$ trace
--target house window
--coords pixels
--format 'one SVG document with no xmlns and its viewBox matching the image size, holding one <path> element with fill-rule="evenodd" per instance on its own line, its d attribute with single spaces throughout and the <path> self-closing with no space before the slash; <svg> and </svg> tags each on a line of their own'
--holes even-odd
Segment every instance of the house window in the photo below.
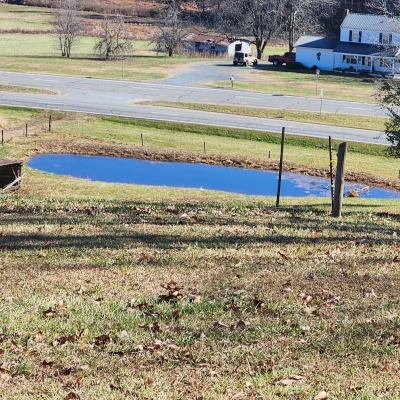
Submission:
<svg viewBox="0 0 400 400">
<path fill-rule="evenodd" d="M 235 44 L 235 52 L 241 51 L 242 49 L 242 43 L 238 43 L 240 44 Z"/>
<path fill-rule="evenodd" d="M 349 41 L 352 42 L 361 42 L 362 40 L 362 31 L 357 31 L 349 30 Z"/>
<path fill-rule="evenodd" d="M 361 59 L 361 65 L 365 66 L 368 65 L 366 66 L 371 66 L 371 58 L 369 57 L 362 56 Z"/>
<path fill-rule="evenodd" d="M 379 39 L 379 43 L 382 44 L 391 44 L 392 42 L 392 34 L 388 33 L 380 33 Z"/>
<path fill-rule="evenodd" d="M 347 64 L 357 64 L 357 58 L 355 56 L 349 55 L 343 55 L 343 62 Z"/>
</svg>

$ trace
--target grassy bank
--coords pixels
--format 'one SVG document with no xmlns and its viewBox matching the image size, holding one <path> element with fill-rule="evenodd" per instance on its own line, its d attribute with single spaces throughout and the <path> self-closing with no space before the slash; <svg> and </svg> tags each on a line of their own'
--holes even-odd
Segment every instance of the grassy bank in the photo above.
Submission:
<svg viewBox="0 0 400 400">
<path fill-rule="evenodd" d="M 141 147 L 141 141 L 143 137 L 144 147 L 150 149 L 166 149 L 187 152 L 200 156 L 204 153 L 204 143 L 208 155 L 231 157 L 247 157 L 278 162 L 280 154 L 280 135 L 266 132 L 154 121 L 139 120 L 123 118 L 68 114 L 64 113 L 53 113 L 53 124 L 52 133 L 46 132 L 48 121 L 48 113 L 34 110 L 19 110 L 15 108 L 4 108 L 0 115 L 2 126 L 8 127 L 5 131 L 6 144 L 0 150 L 1 155 L 25 160 L 36 149 L 40 150 L 42 143 L 52 142 L 55 138 L 72 143 L 79 141 L 86 143 L 100 143 Z M 397 180 L 398 168 L 396 160 L 387 156 L 385 146 L 376 146 L 350 142 L 346 166 L 348 172 L 371 174 L 386 179 Z M 315 139 L 302 136 L 288 135 L 285 141 L 285 163 L 324 169 L 329 168 L 328 139 Z M 25 138 L 25 123 L 29 124 L 29 132 L 37 128 L 39 135 L 32 134 Z M 340 142 L 334 141 L 334 152 Z M 12 142 L 8 139 L 11 134 L 15 135 Z"/>
<path fill-rule="evenodd" d="M 0 324 L 1 399 L 59 398 L 110 399 L 140 398 L 169 399 L 295 398 L 312 399 L 325 390 L 331 399 L 392 399 L 400 396 L 398 381 L 398 247 L 399 218 L 387 213 L 365 213 L 362 203 L 349 205 L 343 219 L 333 221 L 322 202 L 300 206 L 285 206 L 277 210 L 267 199 L 256 203 L 229 201 L 223 205 L 213 202 L 144 203 L 133 200 L 129 200 L 76 200 L 51 197 L 0 196 L 0 226 L 2 263 L 0 270 L 2 284 Z"/>
<path fill-rule="evenodd" d="M 279 119 L 325 125 L 329 125 L 373 130 L 384 131 L 384 125 L 388 118 L 381 117 L 374 117 L 350 115 L 320 112 L 295 111 L 284 109 L 279 109 L 255 107 L 233 106 L 217 104 L 191 103 L 177 102 L 154 101 L 152 102 L 143 102 L 143 104 L 149 104 L 157 106 L 180 108 L 222 113 L 248 116 L 264 118 Z"/>
</svg>

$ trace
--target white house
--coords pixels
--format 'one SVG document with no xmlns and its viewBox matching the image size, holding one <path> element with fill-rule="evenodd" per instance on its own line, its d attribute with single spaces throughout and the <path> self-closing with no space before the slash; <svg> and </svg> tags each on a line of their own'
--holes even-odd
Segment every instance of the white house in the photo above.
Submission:
<svg viewBox="0 0 400 400">
<path fill-rule="evenodd" d="M 329 38 L 310 36 L 303 36 L 295 43 L 296 51 L 296 61 L 309 68 L 316 66 L 321 70 L 330 70 L 351 71 L 370 74 L 391 74 L 400 73 L 400 18 L 381 15 L 348 13 L 340 26 L 340 38 Z"/>
</svg>

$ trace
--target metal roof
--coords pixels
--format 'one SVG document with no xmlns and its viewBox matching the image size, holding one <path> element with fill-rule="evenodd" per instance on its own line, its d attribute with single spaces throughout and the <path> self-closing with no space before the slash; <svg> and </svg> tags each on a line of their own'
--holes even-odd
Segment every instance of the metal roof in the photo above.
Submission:
<svg viewBox="0 0 400 400">
<path fill-rule="evenodd" d="M 215 36 L 211 36 L 198 34 L 199 35 L 193 34 L 191 34 L 187 36 L 186 40 L 199 43 L 214 43 L 227 42 L 226 38 L 222 37 Z"/>
<path fill-rule="evenodd" d="M 358 43 L 346 42 L 339 42 L 334 51 L 336 53 L 356 55 L 360 55 L 382 57 L 395 57 L 398 51 L 398 47 L 388 46 L 384 46 L 369 44 Z"/>
<path fill-rule="evenodd" d="M 0 159 L 0 167 L 4 166 L 15 165 L 22 165 L 22 163 L 18 161 L 15 161 L 7 159 Z"/>
<path fill-rule="evenodd" d="M 344 19 L 341 25 L 341 28 L 359 30 L 364 30 L 380 32 L 396 33 L 400 33 L 400 17 L 391 17 L 383 15 L 369 14 L 349 13 Z"/>
<path fill-rule="evenodd" d="M 297 40 L 294 47 L 320 48 L 318 49 L 329 49 L 334 50 L 337 45 L 340 39 L 334 38 L 317 37 L 313 36 L 303 36 Z"/>
</svg>

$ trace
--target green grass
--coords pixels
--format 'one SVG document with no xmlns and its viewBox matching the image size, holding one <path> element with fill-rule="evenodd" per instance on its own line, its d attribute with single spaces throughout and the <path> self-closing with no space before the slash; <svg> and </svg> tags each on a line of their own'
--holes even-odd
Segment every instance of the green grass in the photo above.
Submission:
<svg viewBox="0 0 400 400">
<path fill-rule="evenodd" d="M 9 31 L 22 31 L 26 32 L 49 31 L 51 28 L 51 24 L 53 13 L 51 10 L 43 8 L 31 7 L 25 7 L 1 3 L 0 6 L 0 32 Z"/>
<path fill-rule="evenodd" d="M 276 67 L 262 64 L 253 71 L 253 78 L 249 81 L 235 81 L 235 89 L 297 96 L 312 97 L 321 97 L 321 88 L 323 91 L 323 98 L 351 101 L 376 103 L 377 85 L 376 81 L 370 78 L 355 77 L 323 72 L 318 80 L 312 71 L 304 70 L 291 70 L 284 67 Z M 231 86 L 230 81 L 222 81 L 220 82 L 213 82 L 208 85 L 215 87 L 230 88 Z"/>
<path fill-rule="evenodd" d="M 274 133 L 196 125 L 113 117 L 79 116 L 60 113 L 57 117 L 54 113 L 54 120 L 59 118 L 62 122 L 53 128 L 51 137 L 43 137 L 45 141 L 55 137 L 72 142 L 78 141 L 135 146 L 141 146 L 141 136 L 146 148 L 161 148 L 192 153 L 199 157 L 203 154 L 205 143 L 207 154 L 211 155 L 228 157 L 248 157 L 275 162 L 279 161 L 280 149 L 280 135 Z M 398 168 L 396 160 L 387 156 L 387 146 L 377 146 L 350 142 L 346 168 L 349 172 L 370 174 L 393 180 L 397 179 L 398 173 Z M 287 135 L 285 142 L 285 162 L 292 164 L 320 169 L 329 169 L 328 140 L 291 135 Z M 4 146 L 0 151 L 0 155 L 25 159 L 24 152 L 30 154 L 33 148 L 40 148 L 41 137 L 32 136 L 28 142 L 22 139 L 18 146 Z M 42 133 L 45 132 L 48 121 L 48 113 L 38 113 L 37 120 L 34 124 L 26 120 L 29 116 L 28 111 L 21 110 L 22 114 L 16 119 L 20 124 L 20 129 L 23 133 L 26 121 L 29 125 L 40 124 Z M 10 114 L 10 110 L 6 109 L 3 119 L 3 125 L 11 125 L 6 116 Z M 334 141 L 334 152 L 337 147 L 339 141 Z M 6 129 L 6 139 L 8 134 Z"/>
<path fill-rule="evenodd" d="M 57 94 L 58 92 L 50 90 L 33 88 L 28 87 L 24 87 L 12 85 L 0 84 L 0 91 L 14 92 L 29 93 L 43 94 L 52 95 Z"/>
<path fill-rule="evenodd" d="M 149 104 L 157 106 L 181 108 L 212 112 L 224 113 L 238 115 L 294 121 L 325 125 L 330 125 L 354 128 L 384 131 L 384 125 L 388 118 L 373 117 L 352 115 L 342 114 L 310 112 L 304 111 L 294 111 L 283 109 L 276 109 L 268 108 L 235 106 L 198 103 L 170 102 L 158 101 L 148 102 L 143 102 L 143 104 Z"/>
<path fill-rule="evenodd" d="M 136 189 L 130 189 L 130 199 L 123 200 L 113 191 L 107 199 L 72 199 L 67 196 L 36 196 L 12 195 L 0 197 L 2 263 L 0 270 L 2 279 L 0 349 L 2 360 L 2 399 L 65 398 L 69 395 L 89 399 L 107 398 L 122 399 L 129 397 L 164 399 L 185 399 L 189 398 L 230 399 L 239 393 L 250 399 L 262 398 L 275 399 L 294 397 L 311 400 L 320 391 L 328 391 L 331 399 L 391 399 L 400 396 L 397 377 L 398 359 L 397 331 L 399 304 L 397 289 L 399 278 L 395 247 L 397 240 L 393 234 L 400 229 L 398 215 L 379 212 L 383 203 L 347 200 L 344 218 L 336 221 L 330 217 L 328 202 L 313 199 L 300 206 L 285 204 L 277 210 L 270 199 L 260 199 L 257 203 L 233 196 L 224 203 L 187 200 L 157 203 L 136 201 Z M 277 384 L 294 375 L 302 377 L 289 386 Z"/>
</svg>

